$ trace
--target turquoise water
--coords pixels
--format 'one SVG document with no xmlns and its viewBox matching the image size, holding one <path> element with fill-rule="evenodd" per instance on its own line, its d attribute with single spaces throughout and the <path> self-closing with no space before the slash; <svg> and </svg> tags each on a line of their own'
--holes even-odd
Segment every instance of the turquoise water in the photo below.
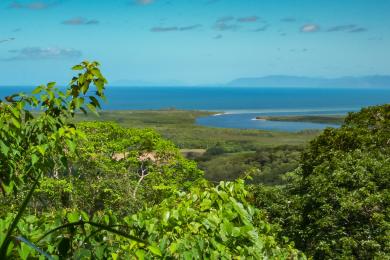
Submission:
<svg viewBox="0 0 390 260">
<path fill-rule="evenodd" d="M 259 88 L 237 87 L 108 87 L 106 92 L 108 103 L 102 105 L 105 110 L 136 110 L 165 109 L 170 108 L 192 110 L 206 110 L 233 113 L 225 115 L 198 119 L 198 124 L 217 127 L 268 129 L 286 131 L 298 131 L 304 129 L 321 129 L 329 125 L 318 124 L 259 121 L 250 120 L 259 115 L 330 114 L 344 114 L 349 111 L 356 111 L 365 106 L 390 103 L 390 87 L 385 89 L 322 88 Z M 29 91 L 33 88 L 2 87 L 0 91 L 0 97 L 20 91 Z"/>
<path fill-rule="evenodd" d="M 332 127 L 336 128 L 340 125 L 334 124 L 311 123 L 307 122 L 289 122 L 279 121 L 257 120 L 255 118 L 256 116 L 283 115 L 300 115 L 331 114 L 329 112 L 309 113 L 304 112 L 300 113 L 282 112 L 270 113 L 264 112 L 266 113 L 246 113 L 218 114 L 213 116 L 203 117 L 197 119 L 197 124 L 203 126 L 225 128 L 250 129 L 254 129 L 276 131 L 295 132 L 314 129 L 314 130 L 323 129 L 327 127 Z M 346 114 L 341 112 L 339 113 L 333 113 L 332 114 Z"/>
</svg>

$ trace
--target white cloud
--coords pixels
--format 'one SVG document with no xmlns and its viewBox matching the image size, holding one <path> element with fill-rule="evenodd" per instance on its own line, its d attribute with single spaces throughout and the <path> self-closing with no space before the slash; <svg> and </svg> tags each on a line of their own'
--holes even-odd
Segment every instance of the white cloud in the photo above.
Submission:
<svg viewBox="0 0 390 260">
<path fill-rule="evenodd" d="M 302 32 L 308 33 L 312 32 L 316 32 L 320 30 L 320 26 L 315 24 L 306 24 L 302 26 L 300 30 Z"/>
<path fill-rule="evenodd" d="M 47 48 L 35 47 L 27 47 L 22 49 L 8 51 L 11 53 L 15 53 L 16 56 L 10 58 L 2 59 L 5 60 L 28 60 L 51 59 L 62 59 L 77 58 L 81 57 L 82 53 L 79 51 L 74 49 L 68 48 L 63 48 L 51 47 Z"/>
</svg>

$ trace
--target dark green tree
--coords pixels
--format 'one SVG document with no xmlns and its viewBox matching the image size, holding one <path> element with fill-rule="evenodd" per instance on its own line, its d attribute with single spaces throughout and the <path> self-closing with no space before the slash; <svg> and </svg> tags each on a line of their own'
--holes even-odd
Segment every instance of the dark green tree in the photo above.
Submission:
<svg viewBox="0 0 390 260">
<path fill-rule="evenodd" d="M 387 259 L 390 254 L 390 105 L 363 108 L 360 112 L 349 114 L 341 128 L 337 129 L 328 128 L 317 138 L 311 142 L 308 148 L 302 155 L 300 168 L 294 173 L 289 175 L 288 185 L 279 191 L 278 196 L 270 194 L 278 191 L 255 187 L 256 194 L 258 195 L 256 204 L 261 207 L 267 208 L 271 219 L 281 225 L 284 234 L 294 239 L 297 247 L 316 259 Z"/>
</svg>

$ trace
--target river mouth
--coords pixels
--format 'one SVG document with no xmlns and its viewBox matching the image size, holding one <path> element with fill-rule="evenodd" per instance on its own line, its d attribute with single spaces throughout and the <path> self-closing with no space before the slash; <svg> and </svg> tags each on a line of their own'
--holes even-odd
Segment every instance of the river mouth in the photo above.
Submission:
<svg viewBox="0 0 390 260">
<path fill-rule="evenodd" d="M 223 128 L 246 129 L 250 129 L 285 132 L 298 132 L 308 130 L 322 130 L 329 127 L 338 128 L 342 124 L 334 123 L 305 122 L 303 121 L 273 121 L 272 116 L 297 116 L 295 115 L 304 116 L 330 116 L 329 111 L 319 112 L 313 112 L 309 113 L 306 111 L 304 112 L 287 112 L 265 113 L 221 113 L 205 117 L 201 117 L 196 120 L 196 124 L 201 126 Z M 343 111 L 338 112 L 332 111 L 332 115 L 338 116 L 347 114 Z M 265 119 L 261 117 L 270 117 L 272 119 Z M 258 120 L 257 117 L 260 117 Z"/>
</svg>

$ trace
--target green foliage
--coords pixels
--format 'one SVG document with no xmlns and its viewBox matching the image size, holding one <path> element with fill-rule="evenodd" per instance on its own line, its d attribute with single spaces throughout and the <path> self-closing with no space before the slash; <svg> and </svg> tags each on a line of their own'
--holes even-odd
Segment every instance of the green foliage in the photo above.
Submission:
<svg viewBox="0 0 390 260">
<path fill-rule="evenodd" d="M 227 152 L 225 147 L 220 143 L 217 143 L 217 144 L 207 149 L 205 154 L 204 155 L 205 157 L 209 157 L 223 154 Z"/>
<path fill-rule="evenodd" d="M 276 241 L 274 228 L 265 219 L 261 211 L 248 204 L 249 193 L 245 189 L 244 182 L 227 183 L 221 182 L 216 188 L 204 181 L 193 185 L 188 192 L 177 192 L 159 204 L 122 219 L 109 212 L 97 213 L 92 217 L 83 212 L 72 210 L 60 210 L 53 213 L 46 213 L 38 217 L 34 216 L 28 216 L 18 223 L 18 228 L 22 236 L 40 250 L 48 253 L 54 258 L 107 259 L 133 259 L 157 259 L 161 258 L 174 259 L 234 259 L 242 257 L 256 259 L 305 259 L 304 255 L 295 249 L 288 243 L 281 244 Z M 24 250 L 24 257 L 37 257 L 39 253 L 29 247 L 22 246 L 19 250 Z M 0 233 L 7 222 L 13 218 L 11 215 L 0 221 Z M 21 255 L 19 251 L 13 250 L 10 256 L 16 257 Z"/>
<path fill-rule="evenodd" d="M 334 152 L 331 158 L 313 169 L 312 175 L 299 181 L 299 185 L 294 193 L 301 194 L 302 187 L 304 194 L 300 199 L 301 208 L 299 210 L 302 217 L 299 223 L 303 233 L 301 237 L 308 251 L 313 252 L 315 256 L 322 257 L 326 256 L 335 257 L 337 251 L 341 251 L 340 257 L 354 255 L 360 258 L 382 257 L 390 253 L 390 211 L 390 192 L 388 188 L 390 184 L 390 163 L 389 156 L 380 153 L 366 152 L 356 150 L 347 154 L 340 152 Z"/>
<path fill-rule="evenodd" d="M 30 96 L 22 93 L 6 97 L 4 101 L 0 101 L 0 187 L 4 195 L 8 195 L 12 192 L 16 195 L 23 185 L 29 186 L 29 190 L 20 207 L 18 213 L 8 227 L 7 233 L 2 238 L 0 250 L 0 258 L 5 258 L 8 252 L 12 234 L 23 214 L 42 176 L 56 176 L 58 171 L 67 167 L 67 158 L 74 152 L 76 139 L 82 136 L 68 120 L 79 110 L 86 112 L 86 107 L 93 112 L 100 106 L 98 99 L 87 94 L 92 83 L 96 88 L 96 96 L 104 99 L 104 85 L 106 81 L 99 71 L 97 62 L 84 62 L 72 69 L 83 71 L 71 80 L 71 85 L 65 93 L 58 90 L 53 82 L 37 87 Z M 38 115 L 33 114 L 31 110 L 39 110 Z M 85 98 L 90 98 L 90 103 L 85 104 Z"/>
<path fill-rule="evenodd" d="M 3 192 L 8 193 L 12 191 L 16 193 L 18 189 L 25 181 L 39 179 L 41 174 L 54 175 L 60 166 L 66 166 L 67 156 L 75 150 L 75 140 L 82 135 L 68 120 L 79 110 L 86 111 L 86 107 L 93 110 L 100 106 L 99 101 L 93 96 L 86 95 L 92 83 L 96 86 L 96 96 L 104 99 L 104 85 L 106 81 L 98 69 L 99 64 L 95 62 L 91 63 L 85 62 L 73 68 L 77 70 L 84 70 L 78 76 L 73 78 L 70 86 L 66 93 L 57 89 L 54 82 L 37 87 L 30 95 L 21 93 L 6 97 L 4 102 L 0 100 L 0 183 Z M 32 110 L 40 111 L 39 115 L 32 114 Z M 84 104 L 87 97 L 92 101 L 88 104 Z"/>
<path fill-rule="evenodd" d="M 268 190 L 261 187 L 255 187 L 257 195 L 269 195 L 262 198 L 258 198 L 257 205 L 268 209 L 270 218 L 282 226 L 284 234 L 295 240 L 297 247 L 316 259 L 386 259 L 390 254 L 390 138 L 390 104 L 363 109 L 360 113 L 352 113 L 347 117 L 344 125 L 339 129 L 326 129 L 323 134 L 311 142 L 310 147 L 302 154 L 301 167 L 295 173 L 290 175 L 289 184 L 276 196 L 270 196 L 276 189 Z"/>
<path fill-rule="evenodd" d="M 270 184 L 282 184 L 281 175 L 286 172 L 296 168 L 299 155 L 300 147 L 319 134 L 319 131 L 304 131 L 297 133 L 275 132 L 256 130 L 249 130 L 214 128 L 196 125 L 196 119 L 203 116 L 209 116 L 213 112 L 197 111 L 163 110 L 153 111 L 102 111 L 99 118 L 90 114 L 86 116 L 82 115 L 76 115 L 77 121 L 95 120 L 115 122 L 124 127 L 139 128 L 150 128 L 156 130 L 165 139 L 172 141 L 184 153 L 187 158 L 195 160 L 205 173 L 205 177 L 211 181 L 234 180 L 239 177 L 246 171 L 253 167 L 261 168 L 261 175 L 254 181 Z M 252 154 L 257 151 L 267 153 L 273 153 L 272 147 L 281 147 L 274 152 L 282 154 L 279 159 L 271 159 L 264 163 L 260 163 Z M 297 148 L 297 152 L 292 152 L 288 147 L 282 148 L 286 145 Z"/>
<path fill-rule="evenodd" d="M 278 259 L 296 259 L 303 256 L 289 245 L 283 247 L 278 244 L 274 237 L 273 228 L 264 218 L 259 210 L 251 206 L 247 201 L 248 193 L 245 189 L 243 180 L 235 182 L 221 182 L 216 188 L 205 183 L 199 187 L 195 186 L 187 193 L 178 193 L 155 206 L 126 219 L 133 228 L 134 232 L 158 247 L 164 257 L 199 259 L 230 259 L 242 256 L 257 259 L 273 258 Z"/>
<path fill-rule="evenodd" d="M 77 150 L 79 156 L 72 161 L 72 176 L 63 176 L 64 180 L 71 182 L 74 189 L 70 200 L 72 205 L 91 213 L 97 210 L 112 210 L 120 215 L 127 215 L 137 211 L 146 205 L 152 205 L 160 202 L 163 198 L 168 197 L 174 190 L 187 190 L 193 181 L 202 177 L 202 173 L 197 167 L 195 163 L 187 160 L 181 155 L 179 150 L 169 141 L 163 139 L 152 129 L 133 129 L 121 127 L 114 123 L 90 122 L 78 124 L 78 129 L 86 133 L 86 138 L 79 142 Z"/>
<path fill-rule="evenodd" d="M 53 259 L 69 259 L 73 258 L 80 259 L 103 259 L 112 258 L 116 251 L 120 251 L 123 244 L 134 243 L 138 244 L 139 249 L 147 246 L 145 242 L 129 234 L 130 233 L 126 226 L 120 225 L 116 216 L 107 212 L 104 214 L 96 214 L 90 218 L 85 212 L 73 210 L 58 210 L 54 212 L 47 212 L 39 216 L 29 215 L 21 220 L 18 224 L 19 239 L 22 243 L 12 242 L 7 256 L 11 259 L 19 258 L 26 259 L 36 258 L 44 254 Z M 4 227 L 8 226 L 14 216 L 10 214 L 5 218 L 0 220 L 0 234 L 4 233 Z"/>
<path fill-rule="evenodd" d="M 256 169 L 256 171 L 252 171 L 252 178 L 251 183 L 262 183 L 270 185 L 279 185 L 284 183 L 283 178 L 284 174 L 297 168 L 299 164 L 300 154 L 303 148 L 296 146 L 290 146 L 287 145 L 283 146 L 258 148 L 255 152 L 245 152 L 220 155 L 215 155 L 216 150 L 223 151 L 223 147 L 219 146 L 214 148 L 210 148 L 203 156 L 196 158 L 200 168 L 206 172 L 205 178 L 213 181 L 230 180 L 234 180 L 242 176 L 247 172 Z"/>
</svg>

